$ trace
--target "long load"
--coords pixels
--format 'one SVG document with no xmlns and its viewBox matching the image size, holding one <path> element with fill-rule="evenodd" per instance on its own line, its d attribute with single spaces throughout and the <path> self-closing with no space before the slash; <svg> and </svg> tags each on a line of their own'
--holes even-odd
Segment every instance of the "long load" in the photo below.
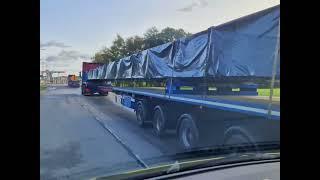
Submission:
<svg viewBox="0 0 320 180">
<path fill-rule="evenodd" d="M 110 63 L 101 65 L 93 69 L 88 72 L 88 79 L 128 80 L 131 79 L 158 79 L 171 77 L 184 78 L 194 78 L 209 77 L 209 79 L 220 78 L 245 77 L 270 78 L 274 70 L 277 78 L 280 77 L 280 72 L 279 59 L 275 70 L 273 65 L 275 58 L 275 54 L 279 37 L 280 6 L 278 5 L 256 13 L 216 26 L 211 27 L 206 30 L 193 35 L 189 37 L 184 38 L 148 49 Z"/>
<path fill-rule="evenodd" d="M 94 92 L 88 85 L 92 84 L 111 83 L 112 87 L 108 100 L 128 108 L 136 113 L 137 124 L 142 127 L 147 128 L 150 123 L 156 136 L 162 137 L 168 133 L 174 133 L 181 147 L 186 150 L 191 150 L 195 148 L 206 148 L 235 145 L 249 145 L 253 152 L 264 150 L 258 148 L 259 145 L 274 144 L 279 145 L 280 140 L 280 97 L 273 97 L 273 88 L 279 86 L 280 69 L 279 64 L 279 39 L 280 7 L 276 6 L 259 12 L 215 27 L 211 27 L 205 31 L 168 43 L 148 49 L 108 64 L 88 63 L 83 63 L 82 91 L 84 95 Z M 257 91 L 264 88 L 271 92 L 269 96 L 260 96 Z"/>
</svg>

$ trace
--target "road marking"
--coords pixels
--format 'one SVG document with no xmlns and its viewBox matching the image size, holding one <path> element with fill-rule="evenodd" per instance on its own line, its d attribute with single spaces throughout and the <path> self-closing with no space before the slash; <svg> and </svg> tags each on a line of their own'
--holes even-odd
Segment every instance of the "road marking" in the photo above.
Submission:
<svg viewBox="0 0 320 180">
<path fill-rule="evenodd" d="M 81 102 L 81 106 L 85 108 L 87 110 L 93 115 L 95 119 L 98 123 L 103 128 L 107 131 L 121 144 L 123 148 L 125 148 L 130 155 L 135 159 L 136 159 L 137 163 L 144 168 L 149 168 L 149 166 L 142 160 L 138 154 L 134 153 L 126 143 L 118 136 L 114 130 L 105 123 L 103 123 L 103 119 L 96 115 L 100 113 L 96 112 L 93 111 L 95 111 L 93 107 L 88 104 L 82 104 Z M 101 116 L 101 113 L 100 114 Z"/>
<path fill-rule="evenodd" d="M 132 155 L 143 168 L 149 168 L 147 164 L 140 158 L 138 154 L 136 154 L 130 149 L 128 145 L 126 145 L 122 139 L 118 136 L 117 135 L 114 131 L 100 120 L 97 117 L 96 119 L 102 127 L 110 133 L 123 147 L 127 150 L 130 155 Z"/>
</svg>

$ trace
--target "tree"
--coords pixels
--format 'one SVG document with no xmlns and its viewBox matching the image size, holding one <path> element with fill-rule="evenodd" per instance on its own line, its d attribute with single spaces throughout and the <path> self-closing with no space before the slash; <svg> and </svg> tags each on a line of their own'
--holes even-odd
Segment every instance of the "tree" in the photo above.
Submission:
<svg viewBox="0 0 320 180">
<path fill-rule="evenodd" d="M 95 54 L 93 58 L 93 62 L 100 63 L 108 63 L 113 61 L 117 59 L 115 58 L 113 54 L 109 48 L 104 47 L 104 48 L 99 51 L 96 53 Z"/>
<path fill-rule="evenodd" d="M 145 46 L 144 38 L 143 38 L 139 36 L 132 36 L 134 37 L 130 37 L 126 39 L 125 44 L 125 52 L 126 56 L 128 56 L 138 52 L 144 50 Z"/>
<path fill-rule="evenodd" d="M 165 43 L 174 41 L 180 38 L 186 37 L 188 34 L 182 29 L 176 29 L 168 27 L 165 28 L 160 32 L 158 36 L 159 36 L 160 41 L 162 41 L 162 43 Z"/>
<path fill-rule="evenodd" d="M 110 48 L 106 48 L 106 47 L 101 50 L 94 55 L 94 60 L 93 62 L 109 63 L 122 58 L 126 56 L 125 47 L 125 42 L 123 38 L 118 34 L 117 35 Z"/>
<path fill-rule="evenodd" d="M 115 40 L 113 42 L 111 47 L 110 48 L 111 60 L 112 61 L 119 59 L 125 56 L 125 42 L 123 38 L 118 34 L 117 35 L 117 36 Z"/>
<path fill-rule="evenodd" d="M 153 28 L 148 29 L 144 35 L 145 49 L 146 49 L 162 44 L 161 40 L 159 38 L 159 32 L 157 28 L 155 27 L 151 27 Z"/>
<path fill-rule="evenodd" d="M 93 58 L 92 58 L 94 63 L 105 63 L 105 60 L 102 53 L 101 52 L 97 52 L 97 54 L 96 52 Z"/>
<path fill-rule="evenodd" d="M 145 32 L 143 37 L 137 36 L 133 36 L 129 37 L 124 40 L 118 33 L 112 44 L 109 48 L 105 47 L 96 53 L 93 58 L 93 62 L 109 63 L 133 54 L 143 50 L 147 49 L 169 42 L 176 40 L 180 38 L 190 36 L 191 34 L 186 32 L 182 29 L 176 29 L 168 27 L 161 30 L 161 33 L 156 27 L 152 27 Z"/>
</svg>

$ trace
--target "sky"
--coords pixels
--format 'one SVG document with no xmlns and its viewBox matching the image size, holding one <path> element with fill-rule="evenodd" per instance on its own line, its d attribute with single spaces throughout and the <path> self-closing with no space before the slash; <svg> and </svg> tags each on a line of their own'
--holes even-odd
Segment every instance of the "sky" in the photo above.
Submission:
<svg viewBox="0 0 320 180">
<path fill-rule="evenodd" d="M 280 0 L 40 0 L 40 59 L 41 65 L 40 69 L 59 70 L 64 71 L 68 74 L 78 73 L 81 69 L 82 61 L 89 62 L 91 57 L 104 46 L 109 47 L 118 33 L 124 38 L 134 35 L 142 35 L 149 28 L 154 26 L 161 30 L 166 27 L 181 28 L 190 33 L 195 33 L 231 20 L 280 4 Z"/>
</svg>

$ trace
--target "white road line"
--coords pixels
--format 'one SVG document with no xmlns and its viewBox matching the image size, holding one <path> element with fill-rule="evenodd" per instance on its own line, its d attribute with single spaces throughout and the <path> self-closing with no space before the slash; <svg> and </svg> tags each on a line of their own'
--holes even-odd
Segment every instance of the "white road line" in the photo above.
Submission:
<svg viewBox="0 0 320 180">
<path fill-rule="evenodd" d="M 149 166 L 141 159 L 139 155 L 133 152 L 125 142 L 124 144 L 124 141 L 115 133 L 113 129 L 112 129 L 100 120 L 97 119 L 105 129 L 117 139 L 119 143 L 127 149 L 128 152 L 129 150 L 131 155 L 132 154 L 139 162 L 140 163 L 142 164 L 144 168 L 149 168 Z"/>
<path fill-rule="evenodd" d="M 132 155 L 143 168 L 149 168 L 149 166 L 141 159 L 139 155 L 133 152 L 130 148 L 117 134 L 114 130 L 105 123 L 103 121 L 103 115 L 101 119 L 98 115 L 100 113 L 96 111 L 91 105 L 87 104 L 81 104 L 82 106 L 83 107 L 91 113 L 99 124 L 100 125 L 112 135 L 127 151 L 128 153 Z"/>
</svg>

